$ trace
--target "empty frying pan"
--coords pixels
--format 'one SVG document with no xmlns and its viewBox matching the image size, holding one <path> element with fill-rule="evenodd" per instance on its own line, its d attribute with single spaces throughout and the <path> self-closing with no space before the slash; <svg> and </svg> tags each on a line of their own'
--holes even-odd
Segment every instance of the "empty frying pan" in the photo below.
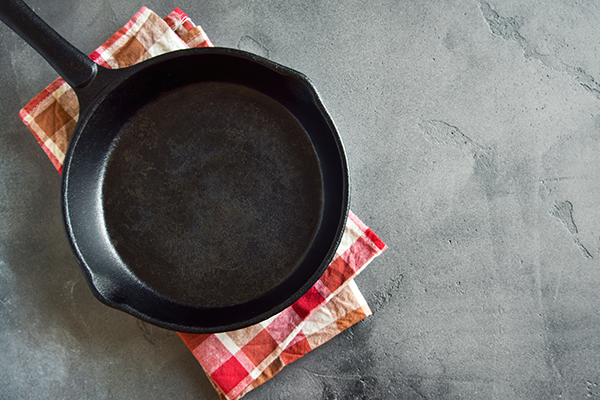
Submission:
<svg viewBox="0 0 600 400">
<path fill-rule="evenodd" d="M 30 43 L 75 90 L 80 104 L 80 116 L 64 160 L 61 197 L 64 224 L 70 244 L 94 296 L 106 304 L 162 327 L 185 332 L 208 333 L 242 328 L 266 319 L 294 303 L 317 281 L 331 261 L 343 233 L 349 204 L 348 171 L 342 144 L 332 122 L 312 85 L 302 74 L 255 55 L 227 48 L 201 48 L 172 52 L 124 69 L 112 70 L 101 68 L 63 39 L 20 0 L 0 1 L 0 19 Z"/>
</svg>

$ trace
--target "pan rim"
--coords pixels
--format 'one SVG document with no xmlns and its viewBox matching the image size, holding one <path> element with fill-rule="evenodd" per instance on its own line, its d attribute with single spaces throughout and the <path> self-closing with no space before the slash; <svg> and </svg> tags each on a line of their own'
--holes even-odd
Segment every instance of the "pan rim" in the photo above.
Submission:
<svg viewBox="0 0 600 400">
<path fill-rule="evenodd" d="M 201 48 L 172 52 L 149 60 L 143 66 L 137 65 L 117 72 L 118 78 L 108 83 L 84 111 L 70 142 L 64 163 L 61 192 L 61 198 L 64 226 L 70 244 L 87 281 L 95 296 L 103 303 L 126 312 L 155 325 L 182 332 L 199 333 L 208 333 L 234 330 L 260 322 L 282 311 L 303 296 L 321 276 L 333 258 L 341 240 L 349 209 L 350 184 L 346 157 L 341 139 L 314 86 L 303 74 L 256 55 L 239 50 L 224 48 Z M 183 57 L 197 57 L 201 55 L 234 57 L 256 63 L 281 75 L 300 82 L 312 94 L 313 105 L 318 111 L 328 127 L 336 147 L 337 155 L 336 161 L 343 172 L 342 192 L 337 221 L 336 232 L 321 264 L 314 274 L 295 292 L 290 295 L 287 300 L 273 307 L 267 311 L 249 315 L 239 322 L 216 325 L 210 327 L 202 326 L 192 326 L 187 323 L 179 323 L 158 318 L 120 301 L 118 296 L 110 298 L 101 292 L 103 284 L 102 277 L 96 276 L 90 267 L 88 257 L 81 252 L 77 238 L 72 229 L 69 178 L 71 174 L 78 144 L 84 135 L 85 128 L 100 103 L 122 83 L 148 66 Z M 226 310 L 215 310 L 220 313 Z"/>
</svg>

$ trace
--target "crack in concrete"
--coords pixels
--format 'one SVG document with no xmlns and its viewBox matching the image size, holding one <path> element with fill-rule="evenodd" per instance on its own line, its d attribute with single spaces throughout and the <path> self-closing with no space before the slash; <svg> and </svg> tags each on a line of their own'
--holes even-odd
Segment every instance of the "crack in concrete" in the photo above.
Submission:
<svg viewBox="0 0 600 400">
<path fill-rule="evenodd" d="M 556 218 L 566 227 L 569 232 L 573 237 L 573 241 L 575 245 L 579 248 L 585 258 L 593 259 L 593 256 L 590 252 L 580 241 L 576 236 L 579 232 L 574 220 L 573 215 L 573 204 L 569 201 L 564 201 L 562 202 L 555 202 L 551 209 L 547 212 L 551 215 Z"/>
<path fill-rule="evenodd" d="M 117 31 L 119 28 L 119 24 L 117 14 L 112 4 L 109 0 L 105 0 L 104 2 L 107 7 L 105 8 L 110 12 L 111 16 L 111 21 Z"/>
<path fill-rule="evenodd" d="M 538 60 L 545 66 L 553 70 L 564 73 L 576 80 L 583 88 L 600 100 L 600 84 L 582 68 L 569 65 L 563 62 L 559 57 L 548 54 L 540 53 L 535 46 L 522 36 L 519 30 L 524 23 L 522 18 L 518 17 L 502 17 L 486 2 L 477 0 L 477 2 L 481 13 L 489 28 L 492 34 L 500 37 L 506 40 L 513 40 L 517 42 L 523 51 L 526 58 Z"/>
<path fill-rule="evenodd" d="M 416 388 L 413 385 L 409 384 L 408 383 L 409 388 L 413 390 L 415 394 L 417 394 L 420 398 L 424 400 L 428 400 L 427 397 Z"/>
<path fill-rule="evenodd" d="M 567 229 L 573 235 L 578 233 L 578 229 L 574 221 L 572 213 L 573 213 L 573 204 L 569 201 L 565 201 L 561 202 L 556 202 L 551 209 L 549 213 L 560 221 Z"/>
<path fill-rule="evenodd" d="M 247 51 L 256 54 L 265 58 L 269 58 L 270 53 L 270 49 L 257 40 L 253 37 L 249 35 L 245 35 L 240 38 L 238 45 L 238 49 Z"/>
<path fill-rule="evenodd" d="M 574 238 L 573 240 L 575 245 L 579 248 L 585 258 L 592 259 L 593 259 L 593 256 L 587 249 L 579 240 L 578 238 Z"/>
<path fill-rule="evenodd" d="M 466 147 L 480 151 L 485 150 L 485 148 L 467 136 L 457 127 L 440 120 L 428 120 L 420 123 L 419 126 L 425 135 L 425 136 L 430 142 L 443 145 L 454 145 L 460 147 L 466 146 Z"/>
<path fill-rule="evenodd" d="M 492 9 L 489 3 L 481 1 L 478 1 L 478 6 L 492 33 L 505 39 L 513 39 L 522 44 L 523 47 L 528 47 L 528 43 L 520 34 L 518 30 L 523 24 L 522 18 L 508 17 L 501 17 L 496 11 Z"/>
</svg>

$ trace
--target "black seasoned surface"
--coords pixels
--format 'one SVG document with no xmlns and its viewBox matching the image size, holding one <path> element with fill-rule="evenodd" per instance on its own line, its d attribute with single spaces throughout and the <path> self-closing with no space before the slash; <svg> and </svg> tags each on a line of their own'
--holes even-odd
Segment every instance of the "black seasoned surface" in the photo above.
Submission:
<svg viewBox="0 0 600 400">
<path fill-rule="evenodd" d="M 199 83 L 169 92 L 143 108 L 124 126 L 116 141 L 105 174 L 103 192 L 106 227 L 116 249 L 133 273 L 150 287 L 177 301 L 208 307 L 221 307 L 240 304 L 259 297 L 279 284 L 293 272 L 311 244 L 319 224 L 322 207 L 322 184 L 318 161 L 307 134 L 293 115 L 272 99 L 256 91 L 238 85 L 218 83 Z"/>
</svg>

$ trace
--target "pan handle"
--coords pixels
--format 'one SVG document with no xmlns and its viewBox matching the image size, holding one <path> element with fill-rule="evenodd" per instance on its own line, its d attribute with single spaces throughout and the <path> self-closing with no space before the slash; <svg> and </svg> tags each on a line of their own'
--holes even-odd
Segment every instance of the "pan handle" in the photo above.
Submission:
<svg viewBox="0 0 600 400">
<path fill-rule="evenodd" d="M 84 88 L 91 83 L 98 72 L 98 66 L 88 57 L 77 49 L 61 36 L 38 16 L 22 0 L 0 0 L 0 19 L 34 48 L 59 74 L 70 86 L 76 89 Z"/>
</svg>

